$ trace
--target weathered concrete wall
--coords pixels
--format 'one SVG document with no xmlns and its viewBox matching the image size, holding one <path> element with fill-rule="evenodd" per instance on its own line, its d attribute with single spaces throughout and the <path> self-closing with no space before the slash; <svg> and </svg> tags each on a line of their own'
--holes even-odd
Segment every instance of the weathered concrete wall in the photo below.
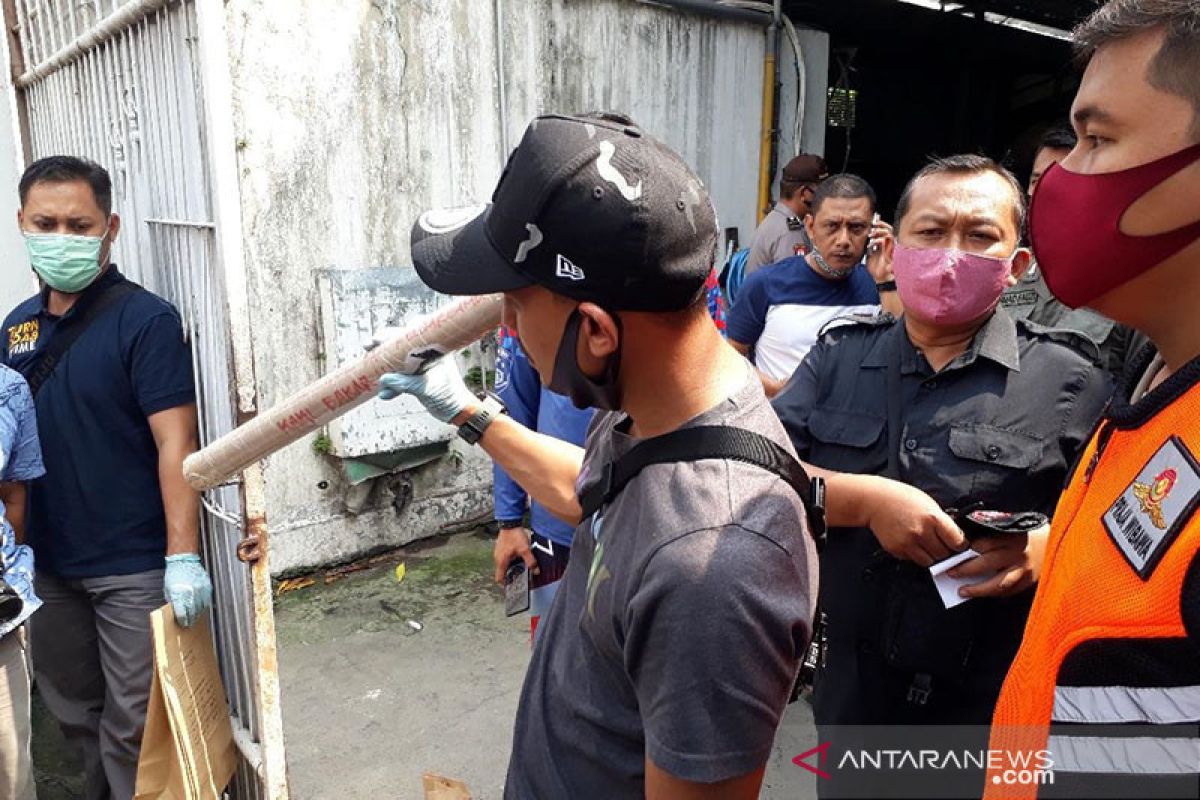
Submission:
<svg viewBox="0 0 1200 800">
<path fill-rule="evenodd" d="M 36 282 L 29 268 L 24 241 L 17 226 L 16 217 L 19 206 L 17 185 L 24 167 L 24 158 L 18 145 L 19 135 L 15 121 L 15 99 L 11 81 L 6 79 L 0 91 L 0 264 L 4 265 L 0 272 L 0 314 L 4 314 L 36 291 Z M 0 37 L 0 63 L 8 63 L 9 55 L 7 37 Z"/>
<path fill-rule="evenodd" d="M 493 26 L 469 24 L 479 0 L 359 0 L 233 0 L 227 7 L 247 261 L 253 314 L 255 363 L 260 407 L 266 407 L 322 374 L 327 365 L 319 347 L 317 278 L 319 270 L 408 265 L 408 230 L 412 220 L 430 205 L 486 200 L 497 174 L 499 148 L 494 106 Z M 311 437 L 272 456 L 267 462 L 267 516 L 272 535 L 272 569 L 278 572 L 349 558 L 369 550 L 429 535 L 446 523 L 487 513 L 491 469 L 477 453 L 443 461 L 414 475 L 411 502 L 398 513 L 391 502 L 393 491 L 379 491 L 378 505 L 356 517 L 345 514 L 346 483 L 334 458 L 315 452 Z"/>
<path fill-rule="evenodd" d="M 407 239 L 412 220 L 427 207 L 487 201 L 509 146 L 514 146 L 529 119 L 542 111 L 623 110 L 684 154 L 712 190 L 723 225 L 739 225 L 745 237 L 754 225 L 764 33 L 754 26 L 707 20 L 625 0 L 503 0 L 502 48 L 497 52 L 495 5 L 482 0 L 231 0 L 226 5 L 241 176 L 241 187 L 259 405 L 265 408 L 321 374 L 327 366 L 319 342 L 317 275 L 321 270 L 410 265 Z M 346 482 L 332 457 L 316 452 L 311 438 L 269 458 L 266 473 L 273 571 L 292 570 L 411 540 L 490 509 L 490 469 L 477 451 L 456 446 L 452 455 L 374 491 L 367 511 L 355 517 L 345 514 Z M 502 64 L 508 125 L 502 137 L 497 63 Z"/>
<path fill-rule="evenodd" d="M 762 27 L 706 18 L 624 0 L 505 0 L 504 9 L 503 61 L 506 78 L 510 142 L 515 146 L 529 118 L 548 111 L 618 110 L 631 115 L 641 126 L 681 153 L 710 189 L 722 227 L 738 226 L 744 238 L 755 228 L 765 33 Z"/>
</svg>

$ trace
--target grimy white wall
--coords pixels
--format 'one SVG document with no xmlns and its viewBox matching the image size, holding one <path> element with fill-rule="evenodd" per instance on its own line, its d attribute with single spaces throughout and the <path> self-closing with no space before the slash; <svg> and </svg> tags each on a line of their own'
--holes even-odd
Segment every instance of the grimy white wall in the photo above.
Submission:
<svg viewBox="0 0 1200 800">
<path fill-rule="evenodd" d="M 29 267 L 24 241 L 17 226 L 16 215 L 19 207 L 18 184 L 24 166 L 14 122 L 14 100 L 11 84 L 0 89 L 0 319 L 20 302 L 33 294 L 36 289 L 36 283 Z M 6 47 L 0 55 L 7 64 Z"/>
<path fill-rule="evenodd" d="M 764 32 L 753 25 L 716 21 L 625 0 L 231 0 L 226 5 L 253 334 L 258 401 L 263 409 L 321 374 L 326 366 L 319 351 L 317 273 L 324 269 L 410 268 L 408 241 L 411 222 L 426 208 L 487 201 L 508 152 L 534 114 L 549 111 L 621 110 L 681 152 L 710 188 L 723 226 L 737 225 L 747 238 L 755 225 Z M 395 501 L 398 491 L 378 493 L 369 509 L 353 517 L 345 512 L 346 485 L 335 458 L 315 452 L 310 440 L 271 456 L 266 471 L 273 572 L 295 570 L 410 541 L 490 510 L 490 465 L 471 450 L 416 471 L 409 503 Z"/>
</svg>

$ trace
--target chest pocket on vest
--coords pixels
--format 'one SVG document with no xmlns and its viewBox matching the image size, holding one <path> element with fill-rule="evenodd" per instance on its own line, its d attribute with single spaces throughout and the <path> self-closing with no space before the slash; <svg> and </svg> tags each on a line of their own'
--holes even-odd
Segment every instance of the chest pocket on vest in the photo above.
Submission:
<svg viewBox="0 0 1200 800">
<path fill-rule="evenodd" d="M 812 448 L 814 460 L 826 468 L 870 472 L 878 472 L 887 465 L 886 442 L 883 433 L 885 425 L 884 417 L 856 411 L 816 407 L 811 413 L 808 422 L 808 428 L 813 440 Z"/>
<path fill-rule="evenodd" d="M 971 498 L 998 508 L 1016 510 L 1038 510 L 1023 507 L 1029 479 L 1027 472 L 1041 462 L 1045 446 L 1044 439 L 1035 435 L 978 424 L 960 424 L 951 427 L 949 435 L 949 449 L 959 459 L 958 470 L 970 474 Z"/>
</svg>

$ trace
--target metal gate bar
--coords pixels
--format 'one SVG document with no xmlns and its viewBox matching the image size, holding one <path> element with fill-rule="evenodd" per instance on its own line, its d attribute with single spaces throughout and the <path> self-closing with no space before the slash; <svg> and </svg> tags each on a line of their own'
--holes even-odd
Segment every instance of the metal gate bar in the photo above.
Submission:
<svg viewBox="0 0 1200 800">
<path fill-rule="evenodd" d="M 90 158 L 109 168 L 114 184 L 114 203 L 124 222 L 115 247 L 115 258 L 126 274 L 175 303 L 192 344 L 202 445 L 233 428 L 238 420 L 226 284 L 217 245 L 196 4 L 188 0 L 14 0 L 19 39 L 28 68 L 17 80 L 29 119 L 29 150 L 34 157 L 66 152 Z M 223 486 L 205 495 L 201 520 L 203 555 L 214 582 L 213 632 L 228 698 L 241 763 L 228 794 L 234 798 L 286 798 L 270 584 L 264 561 L 249 568 L 236 558 L 246 509 L 255 509 L 249 528 L 262 528 L 260 475 L 248 473 L 245 487 Z"/>
</svg>

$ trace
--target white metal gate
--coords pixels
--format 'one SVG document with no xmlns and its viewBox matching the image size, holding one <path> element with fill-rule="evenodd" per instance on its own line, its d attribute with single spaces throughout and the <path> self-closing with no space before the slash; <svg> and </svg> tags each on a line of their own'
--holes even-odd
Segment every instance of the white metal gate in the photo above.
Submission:
<svg viewBox="0 0 1200 800">
<path fill-rule="evenodd" d="M 4 0 L 8 27 L 18 31 L 20 53 L 13 60 L 20 109 L 26 126 L 26 153 L 31 159 L 59 153 L 86 157 L 108 168 L 113 180 L 114 206 L 124 220 L 114 259 L 126 274 L 177 305 L 191 340 L 196 374 L 202 445 L 234 427 L 236 418 L 235 385 L 224 277 L 214 213 L 213 175 L 206 126 L 210 113 L 228 114 L 230 110 L 205 108 L 196 3 L 191 0 Z M 242 506 L 261 508 L 256 485 L 221 487 L 205 496 L 202 523 L 205 560 L 215 583 L 214 631 L 242 763 L 229 792 L 232 798 L 283 798 L 287 796 L 269 575 L 265 558 L 255 560 L 242 531 L 262 532 L 262 514 L 252 514 L 248 525 Z M 239 545 L 251 564 L 239 561 Z"/>
</svg>

